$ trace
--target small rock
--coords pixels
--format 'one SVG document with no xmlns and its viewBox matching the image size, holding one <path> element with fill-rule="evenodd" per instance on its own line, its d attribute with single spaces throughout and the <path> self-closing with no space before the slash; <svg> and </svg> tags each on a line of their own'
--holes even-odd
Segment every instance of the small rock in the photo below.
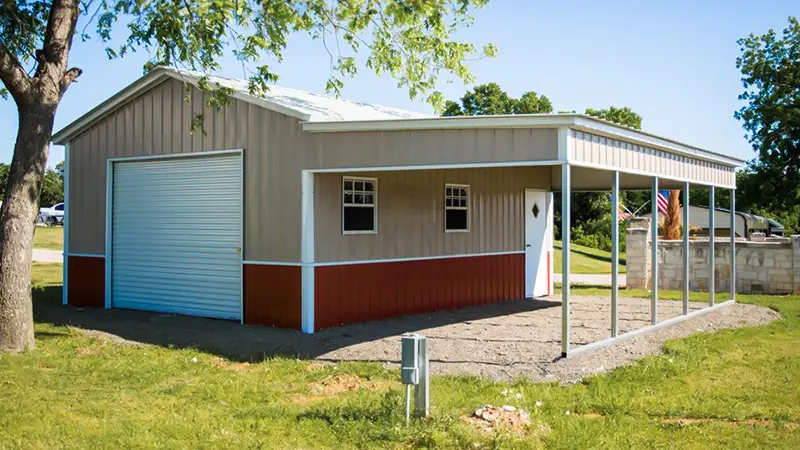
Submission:
<svg viewBox="0 0 800 450">
<path fill-rule="evenodd" d="M 505 411 L 508 412 L 512 412 L 516 411 L 516 408 L 513 406 L 509 405 L 505 405 L 501 408 Z"/>
<path fill-rule="evenodd" d="M 516 396 L 517 399 L 521 399 L 523 396 L 523 394 L 521 393 L 517 393 Z"/>
<path fill-rule="evenodd" d="M 485 412 L 482 416 L 483 419 L 489 422 L 493 422 L 496 421 L 498 416 L 496 414 L 488 413 L 490 412 Z"/>
<path fill-rule="evenodd" d="M 537 400 L 535 404 L 536 407 L 541 407 L 543 404 L 544 403 L 540 400 Z"/>
<path fill-rule="evenodd" d="M 481 417 L 484 411 L 484 409 L 483 408 L 479 408 L 474 412 L 474 416 L 477 417 Z"/>
</svg>

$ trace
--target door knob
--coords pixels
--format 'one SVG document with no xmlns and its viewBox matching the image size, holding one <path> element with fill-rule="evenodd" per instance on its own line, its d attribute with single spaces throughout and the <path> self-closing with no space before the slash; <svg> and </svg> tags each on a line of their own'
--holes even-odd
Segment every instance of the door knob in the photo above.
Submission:
<svg viewBox="0 0 800 450">
<path fill-rule="evenodd" d="M 526 244 L 526 247 L 529 248 L 531 247 L 531 244 Z"/>
</svg>

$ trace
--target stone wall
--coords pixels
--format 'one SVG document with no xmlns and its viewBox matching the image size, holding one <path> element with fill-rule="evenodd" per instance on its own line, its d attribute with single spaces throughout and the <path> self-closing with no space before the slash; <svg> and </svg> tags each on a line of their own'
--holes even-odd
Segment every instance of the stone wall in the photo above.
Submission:
<svg viewBox="0 0 800 450">
<path fill-rule="evenodd" d="M 737 293 L 800 294 L 800 236 L 793 236 L 789 239 L 760 242 L 737 240 L 736 250 Z M 627 231 L 627 282 L 629 288 L 642 288 L 647 289 L 651 287 L 651 243 L 648 219 L 638 219 L 631 222 Z M 683 288 L 683 241 L 660 241 L 657 256 L 660 289 L 679 290 Z M 691 240 L 690 244 L 689 279 L 690 290 L 707 292 L 709 279 L 709 240 Z M 715 240 L 715 287 L 717 292 L 729 292 L 731 276 L 730 263 L 730 240 L 726 238 Z"/>
</svg>

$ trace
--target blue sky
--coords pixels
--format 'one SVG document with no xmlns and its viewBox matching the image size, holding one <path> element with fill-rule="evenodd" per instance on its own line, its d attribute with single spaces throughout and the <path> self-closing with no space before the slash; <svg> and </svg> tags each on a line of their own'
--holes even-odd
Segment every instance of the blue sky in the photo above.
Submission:
<svg viewBox="0 0 800 450">
<path fill-rule="evenodd" d="M 479 46 L 491 41 L 500 50 L 497 58 L 474 61 L 470 64 L 479 84 L 494 81 L 515 97 L 528 90 L 549 96 L 556 110 L 583 110 L 588 107 L 628 106 L 643 116 L 643 129 L 718 152 L 747 159 L 754 156 L 740 123 L 733 118 L 733 112 L 742 106 L 737 98 L 743 88 L 734 62 L 739 53 L 736 40 L 751 33 L 762 34 L 771 28 L 782 31 L 789 15 L 800 13 L 796 0 L 752 2 L 732 1 L 551 1 L 495 0 L 475 15 L 476 24 L 458 36 Z M 141 76 L 146 54 L 135 54 L 123 60 L 107 61 L 101 44 L 76 42 L 69 63 L 85 70 L 78 83 L 70 87 L 59 109 L 55 127 L 56 131 Z M 301 34 L 291 37 L 284 61 L 272 67 L 281 76 L 280 85 L 322 93 L 330 70 L 328 56 L 321 44 Z M 432 109 L 421 100 L 411 101 L 390 77 L 377 77 L 363 67 L 359 76 L 346 82 L 344 98 L 427 112 Z M 0 101 L 0 162 L 10 162 L 17 128 L 17 113 L 12 100 Z M 450 99 L 458 99 L 468 87 L 451 79 L 442 79 L 438 88 Z M 242 77 L 242 68 L 232 57 L 224 59 L 222 76 Z M 52 166 L 63 159 L 63 148 L 53 147 L 48 165 Z"/>
</svg>

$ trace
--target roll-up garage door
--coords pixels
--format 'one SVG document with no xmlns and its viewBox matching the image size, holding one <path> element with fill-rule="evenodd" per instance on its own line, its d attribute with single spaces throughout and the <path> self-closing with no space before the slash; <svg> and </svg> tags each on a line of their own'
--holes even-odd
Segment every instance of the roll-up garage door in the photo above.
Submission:
<svg viewBox="0 0 800 450">
<path fill-rule="evenodd" d="M 241 317 L 242 169 L 241 155 L 237 153 L 220 156 L 198 156 L 115 163 L 113 169 L 112 255 L 111 298 L 114 307 L 194 315 L 237 320 Z"/>
</svg>

